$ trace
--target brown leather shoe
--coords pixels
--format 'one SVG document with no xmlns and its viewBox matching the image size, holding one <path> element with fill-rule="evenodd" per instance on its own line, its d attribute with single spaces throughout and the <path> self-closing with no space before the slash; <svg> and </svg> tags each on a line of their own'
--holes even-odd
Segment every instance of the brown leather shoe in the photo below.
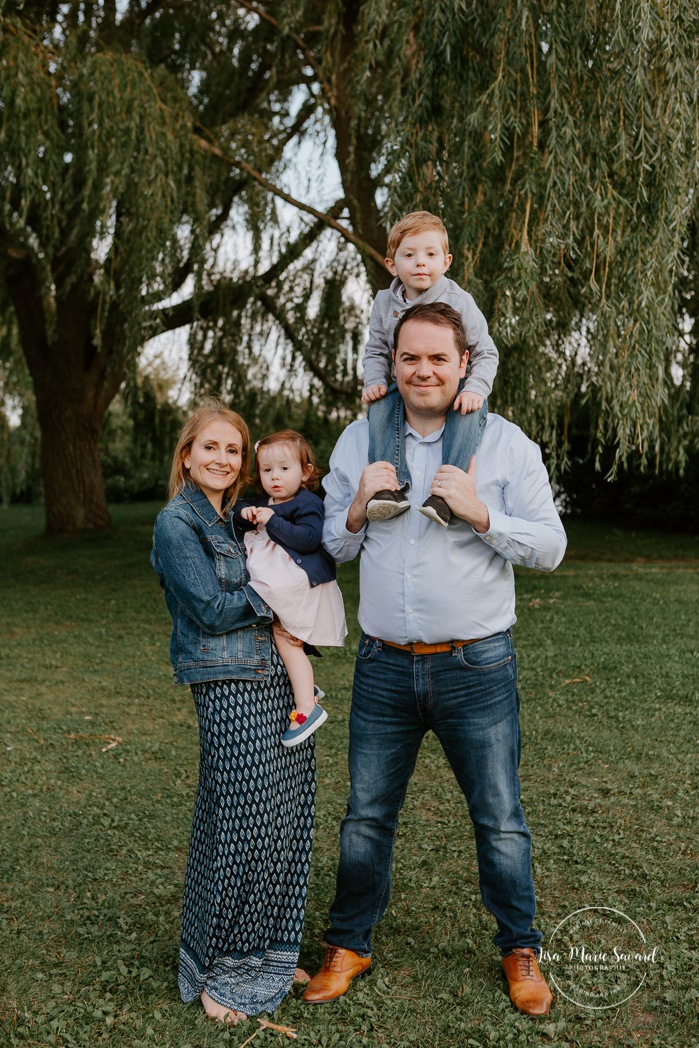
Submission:
<svg viewBox="0 0 699 1048">
<path fill-rule="evenodd" d="M 321 968 L 309 983 L 303 995 L 303 1000 L 308 1003 L 325 1003 L 336 999 L 345 994 L 354 978 L 368 974 L 371 970 L 371 957 L 362 957 L 350 950 L 330 945 L 327 951 Z"/>
<path fill-rule="evenodd" d="M 516 1008 L 522 1013 L 535 1016 L 546 1016 L 552 1003 L 552 995 L 540 971 L 534 950 L 530 948 L 515 948 L 510 954 L 502 958 L 502 964 L 509 986 L 510 999 Z"/>
</svg>

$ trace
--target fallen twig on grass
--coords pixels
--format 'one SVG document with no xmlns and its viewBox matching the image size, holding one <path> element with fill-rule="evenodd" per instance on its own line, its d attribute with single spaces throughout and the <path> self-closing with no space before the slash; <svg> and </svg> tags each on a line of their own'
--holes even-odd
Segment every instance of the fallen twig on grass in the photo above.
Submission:
<svg viewBox="0 0 699 1048">
<path fill-rule="evenodd" d="M 269 1029 L 277 1032 L 284 1033 L 290 1039 L 297 1039 L 296 1029 L 275 1024 L 269 1021 L 257 1018 L 260 1028 L 253 1033 L 239 1048 L 244 1048 L 261 1032 L 265 1029 Z"/>
<path fill-rule="evenodd" d="M 285 1034 L 290 1039 L 297 1039 L 297 1034 L 295 1028 L 278 1025 L 266 1020 L 258 1019 L 258 1023 L 260 1023 L 261 1027 L 277 1031 Z"/>
<path fill-rule="evenodd" d="M 94 735 L 75 733 L 67 733 L 66 737 L 73 740 L 84 741 L 96 740 L 107 742 L 107 746 L 102 747 L 101 753 L 112 749 L 124 740 L 120 737 L 109 735 Z"/>
</svg>

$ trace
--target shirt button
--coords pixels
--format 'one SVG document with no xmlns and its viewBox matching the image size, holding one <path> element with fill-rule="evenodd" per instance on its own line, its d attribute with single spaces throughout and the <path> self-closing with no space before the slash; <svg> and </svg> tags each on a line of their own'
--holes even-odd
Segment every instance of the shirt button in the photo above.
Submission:
<svg viewBox="0 0 699 1048">
<path fill-rule="evenodd" d="M 411 608 L 409 609 L 408 610 L 408 614 L 411 615 L 414 613 L 413 609 Z"/>
<path fill-rule="evenodd" d="M 410 544 L 415 544 L 415 540 L 414 539 L 410 539 Z"/>
<path fill-rule="evenodd" d="M 397 310 L 394 310 L 392 314 L 394 318 L 398 317 L 399 314 Z"/>
<path fill-rule="evenodd" d="M 408 581 L 412 581 L 413 580 L 413 576 L 412 575 L 408 575 L 407 577 Z"/>
<path fill-rule="evenodd" d="M 418 471 L 417 473 L 416 471 L 416 476 L 418 477 L 422 476 L 422 473 Z"/>
</svg>

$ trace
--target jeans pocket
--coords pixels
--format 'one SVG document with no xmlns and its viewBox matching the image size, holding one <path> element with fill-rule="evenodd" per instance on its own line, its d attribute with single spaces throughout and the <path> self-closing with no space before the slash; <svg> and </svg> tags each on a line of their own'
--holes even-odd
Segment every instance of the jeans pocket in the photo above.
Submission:
<svg viewBox="0 0 699 1048">
<path fill-rule="evenodd" d="M 479 641 L 464 646 L 458 649 L 456 654 L 461 665 L 468 669 L 480 672 L 484 672 L 498 668 L 513 662 L 514 652 L 511 636 L 507 633 L 498 633 Z"/>
<path fill-rule="evenodd" d="M 372 637 L 362 633 L 359 643 L 357 654 L 357 658 L 365 662 L 369 661 L 375 657 L 379 648 L 379 641 Z"/>
</svg>

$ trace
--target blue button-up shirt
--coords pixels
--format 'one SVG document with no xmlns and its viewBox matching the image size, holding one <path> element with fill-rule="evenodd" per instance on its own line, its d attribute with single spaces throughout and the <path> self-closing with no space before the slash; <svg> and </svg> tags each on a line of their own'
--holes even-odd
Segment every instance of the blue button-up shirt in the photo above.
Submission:
<svg viewBox="0 0 699 1048">
<path fill-rule="evenodd" d="M 412 479 L 409 510 L 392 520 L 371 522 L 356 535 L 346 529 L 347 511 L 357 492 L 361 475 L 368 461 L 368 424 L 365 419 L 351 424 L 340 437 L 329 462 L 331 469 L 323 483 L 326 491 L 323 543 L 338 563 L 353 559 L 361 550 L 359 622 L 365 633 L 396 643 L 479 639 L 510 628 L 516 620 L 513 564 L 551 572 L 563 558 L 567 542 L 539 449 L 517 426 L 490 413 L 476 457 L 476 494 L 489 507 L 490 529 L 482 535 L 457 517 L 444 529 L 417 511 L 429 494 L 430 484 L 442 461 L 442 429 L 423 437 L 406 424 L 406 456 Z"/>
</svg>

